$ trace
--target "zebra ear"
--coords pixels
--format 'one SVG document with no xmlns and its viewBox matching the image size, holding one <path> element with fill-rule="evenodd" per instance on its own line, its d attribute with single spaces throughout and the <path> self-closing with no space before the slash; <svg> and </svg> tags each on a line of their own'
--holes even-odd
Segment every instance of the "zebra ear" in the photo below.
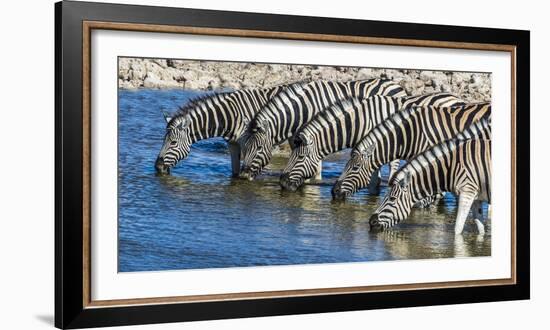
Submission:
<svg viewBox="0 0 550 330">
<path fill-rule="evenodd" d="M 165 119 L 168 124 L 172 118 L 172 116 L 168 113 L 166 111 L 162 111 L 164 118 Z"/>
<path fill-rule="evenodd" d="M 402 188 L 406 188 L 409 184 L 411 180 L 411 173 L 408 171 L 404 171 L 404 176 L 402 180 L 401 179 L 399 183 L 401 187 Z"/>
<path fill-rule="evenodd" d="M 310 137 L 306 135 L 301 134 L 297 136 L 295 140 L 295 145 L 297 146 L 301 145 L 304 146 L 308 146 L 313 144 L 313 142 Z"/>
<path fill-rule="evenodd" d="M 266 124 L 263 120 L 262 122 L 258 122 L 254 130 L 254 131 L 262 133 L 265 133 L 266 131 Z"/>
<path fill-rule="evenodd" d="M 177 126 L 177 129 L 182 130 L 188 127 L 190 123 L 189 119 L 186 117 L 185 116 Z"/>
<path fill-rule="evenodd" d="M 375 149 L 375 145 L 374 144 L 370 144 L 363 150 L 362 154 L 364 157 L 368 157 L 368 156 L 372 155 Z"/>
<path fill-rule="evenodd" d="M 240 117 L 241 124 L 242 124 L 240 129 L 241 129 L 240 135 L 243 136 L 245 136 L 242 134 L 249 134 L 252 129 L 251 120 L 248 118 L 244 117 Z"/>
</svg>

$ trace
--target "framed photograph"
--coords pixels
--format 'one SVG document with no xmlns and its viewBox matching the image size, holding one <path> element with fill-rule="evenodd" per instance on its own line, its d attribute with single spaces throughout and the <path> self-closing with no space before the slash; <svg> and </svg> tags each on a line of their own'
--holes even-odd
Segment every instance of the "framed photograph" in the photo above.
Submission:
<svg viewBox="0 0 550 330">
<path fill-rule="evenodd" d="M 56 4 L 56 327 L 75 328 L 450 304 L 529 299 L 529 280 L 529 31 L 293 16 L 63 1 Z"/>
</svg>

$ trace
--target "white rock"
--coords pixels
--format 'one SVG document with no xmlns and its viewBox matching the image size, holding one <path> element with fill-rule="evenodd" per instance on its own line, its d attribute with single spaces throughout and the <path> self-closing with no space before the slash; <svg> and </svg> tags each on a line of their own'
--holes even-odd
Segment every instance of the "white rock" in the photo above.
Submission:
<svg viewBox="0 0 550 330">
<path fill-rule="evenodd" d="M 323 79 L 337 81 L 346 81 L 356 79 L 364 79 L 385 78 L 390 79 L 401 85 L 409 95 L 417 95 L 430 92 L 450 92 L 469 101 L 487 101 L 491 99 L 491 79 L 490 74 L 461 72 L 446 72 L 426 70 L 400 69 L 361 68 L 351 67 L 326 67 L 322 66 L 251 63 L 237 63 L 201 62 L 189 60 L 177 60 L 120 58 L 119 63 L 118 73 L 120 89 L 133 89 L 142 87 L 151 88 L 175 88 L 198 89 L 204 90 L 226 88 L 264 87 L 285 84 L 298 81 L 309 81 Z"/>
</svg>

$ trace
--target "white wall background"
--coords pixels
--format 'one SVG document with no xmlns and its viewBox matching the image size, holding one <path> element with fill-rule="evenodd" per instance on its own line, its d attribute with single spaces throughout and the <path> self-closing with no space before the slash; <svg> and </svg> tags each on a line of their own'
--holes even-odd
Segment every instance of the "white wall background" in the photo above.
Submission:
<svg viewBox="0 0 550 330">
<path fill-rule="evenodd" d="M 180 324 L 140 326 L 144 329 L 246 329 L 316 328 L 323 329 L 346 328 L 356 329 L 375 328 L 438 329 L 491 328 L 547 328 L 545 316 L 550 298 L 550 265 L 548 261 L 550 225 L 545 207 L 548 203 L 546 188 L 550 183 L 545 164 L 550 158 L 546 153 L 549 129 L 545 127 L 550 119 L 550 110 L 545 102 L 549 72 L 550 49 L 548 41 L 550 26 L 547 16 L 548 10 L 543 1 L 494 1 L 462 0 L 457 2 L 396 0 L 392 1 L 359 1 L 343 0 L 323 3 L 287 0 L 257 2 L 212 0 L 206 1 L 135 0 L 118 2 L 258 12 L 351 18 L 526 29 L 531 30 L 531 78 L 532 199 L 532 299 L 528 301 L 415 308 L 232 320 L 200 322 Z M 54 235 L 54 49 L 53 0 L 3 2 L 0 11 L 0 152 L 0 266 L 0 329 L 45 329 L 53 327 Z"/>
</svg>

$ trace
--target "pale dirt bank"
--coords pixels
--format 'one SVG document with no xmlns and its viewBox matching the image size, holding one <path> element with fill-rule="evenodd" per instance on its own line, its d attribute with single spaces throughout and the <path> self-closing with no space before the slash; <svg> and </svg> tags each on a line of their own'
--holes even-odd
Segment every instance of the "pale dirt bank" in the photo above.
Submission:
<svg viewBox="0 0 550 330">
<path fill-rule="evenodd" d="M 451 92 L 470 102 L 490 101 L 491 97 L 491 74 L 483 73 L 453 72 L 397 69 L 382 69 L 347 67 L 331 67 L 308 65 L 265 64 L 201 61 L 152 59 L 119 58 L 119 88 L 126 89 L 151 88 L 168 88 L 206 90 L 212 90 L 226 88 L 235 89 L 257 87 L 267 87 L 305 80 L 315 80 L 319 79 L 341 81 L 359 79 L 382 78 L 392 79 L 403 87 L 409 95 L 416 95 L 435 92 Z"/>
</svg>

